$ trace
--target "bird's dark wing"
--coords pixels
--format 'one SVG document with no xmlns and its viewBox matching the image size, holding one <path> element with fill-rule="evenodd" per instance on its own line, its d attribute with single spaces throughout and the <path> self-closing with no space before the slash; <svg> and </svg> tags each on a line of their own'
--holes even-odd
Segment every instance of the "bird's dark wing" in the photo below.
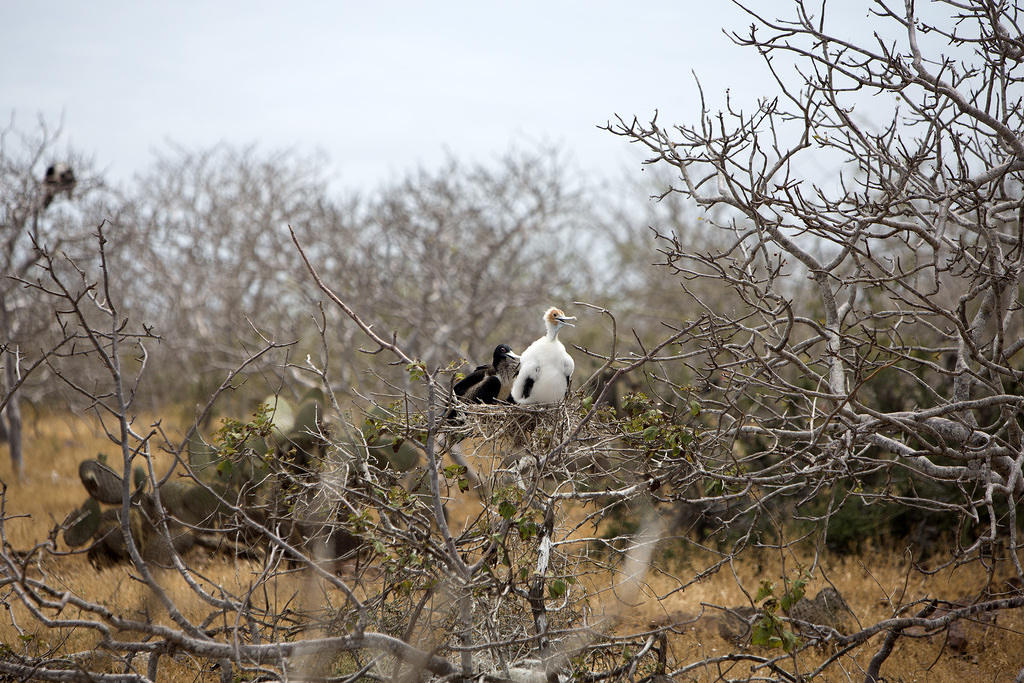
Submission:
<svg viewBox="0 0 1024 683">
<path fill-rule="evenodd" d="M 535 380 L 533 376 L 527 376 L 523 384 L 522 393 L 522 398 L 526 399 L 530 397 Z"/>
<path fill-rule="evenodd" d="M 475 392 L 475 400 L 487 404 L 491 404 L 495 403 L 502 386 L 501 380 L 495 375 L 488 375 L 479 385 Z"/>
<path fill-rule="evenodd" d="M 482 381 L 486 375 L 486 372 L 489 366 L 482 365 L 477 367 L 474 371 L 455 384 L 453 388 L 455 395 L 463 397 L 467 397 L 467 392 L 475 385 Z"/>
<path fill-rule="evenodd" d="M 515 380 L 514 385 L 518 385 L 520 395 L 512 397 L 518 400 L 523 400 L 528 399 L 532 391 L 533 386 L 539 374 L 540 367 L 535 360 L 528 360 L 525 362 L 521 362 L 520 368 Z"/>
</svg>

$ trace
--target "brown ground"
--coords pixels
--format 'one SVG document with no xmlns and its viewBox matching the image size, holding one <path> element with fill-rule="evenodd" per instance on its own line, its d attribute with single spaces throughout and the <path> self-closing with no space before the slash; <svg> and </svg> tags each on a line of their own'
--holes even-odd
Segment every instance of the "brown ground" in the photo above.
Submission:
<svg viewBox="0 0 1024 683">
<path fill-rule="evenodd" d="M 737 649 L 719 637 L 713 617 L 699 618 L 703 603 L 730 606 L 749 604 L 739 585 L 754 593 L 761 579 L 776 580 L 796 569 L 796 558 L 768 554 L 748 557 L 681 591 L 671 592 L 709 562 L 696 556 L 674 563 L 673 574 L 650 575 L 641 593 L 624 605 L 607 592 L 597 599 L 622 629 L 635 630 L 668 623 L 679 623 L 681 634 L 670 638 L 671 659 L 680 665 L 726 654 Z M 6 485 L 7 541 L 17 550 L 27 550 L 87 497 L 76 474 L 79 461 L 104 451 L 118 470 L 118 455 L 92 421 L 70 416 L 58 416 L 31 422 L 24 433 L 28 481 L 19 484 L 12 475 L 7 447 L 0 448 L 0 478 Z M 888 681 L 926 681 L 930 683 L 981 681 L 1010 681 L 1024 665 L 1024 613 L 998 614 L 993 624 L 968 624 L 964 630 L 967 640 L 961 653 L 944 646 L 943 636 L 901 640 L 881 671 Z M 902 555 L 890 548 L 882 547 L 858 557 L 820 558 L 820 568 L 841 592 L 863 625 L 891 616 L 893 603 L 902 596 L 903 603 L 931 596 L 956 597 L 972 595 L 982 588 L 986 578 L 976 565 L 930 576 L 908 571 Z M 160 609 L 141 584 L 130 578 L 127 566 L 95 571 L 81 554 L 47 560 L 43 567 L 57 581 L 94 601 L 160 619 Z M 65 634 L 44 631 L 22 608 L 5 610 L 0 629 L 0 641 L 17 652 L 37 653 L 47 647 L 69 650 L 91 647 L 97 636 L 80 632 Z M 253 566 L 219 557 L 202 557 L 199 563 L 209 582 L 241 587 L 251 582 Z M 862 680 L 869 661 L 882 642 L 878 635 L 867 646 L 831 669 L 824 680 Z M 690 671 L 693 680 L 715 680 L 721 673 L 732 679 L 771 675 L 763 669 L 751 673 L 749 661 Z M 200 672 L 192 661 L 186 659 L 161 665 L 161 680 L 204 680 L 214 674 Z M 187 614 L 195 599 L 179 577 L 166 574 L 168 594 L 180 600 Z M 810 671 L 828 652 L 809 652 L 781 664 L 788 670 Z M 283 605 L 301 591 L 297 579 L 290 585 L 280 584 L 280 594 L 269 597 Z M 826 585 L 819 570 L 807 591 L 812 595 Z M 753 653 L 769 656 L 774 652 L 754 647 Z M 24 629 L 20 638 L 12 622 Z M 140 418 L 140 430 L 150 423 Z M 164 424 L 170 432 L 178 425 Z M 14 515 L 28 515 L 21 519 L 9 519 Z"/>
</svg>

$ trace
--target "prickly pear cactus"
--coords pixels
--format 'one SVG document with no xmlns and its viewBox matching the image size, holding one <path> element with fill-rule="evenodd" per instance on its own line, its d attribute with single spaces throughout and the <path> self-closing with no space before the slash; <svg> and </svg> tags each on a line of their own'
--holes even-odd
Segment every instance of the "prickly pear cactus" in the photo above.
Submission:
<svg viewBox="0 0 1024 683">
<path fill-rule="evenodd" d="M 111 468 L 98 460 L 89 459 L 82 462 L 79 467 L 79 476 L 82 483 L 89 495 L 98 502 L 108 504 L 119 504 L 122 499 L 122 477 Z"/>
<path fill-rule="evenodd" d="M 101 512 L 99 504 L 95 498 L 91 497 L 86 499 L 82 506 L 70 513 L 62 525 L 64 529 L 63 536 L 65 543 L 72 548 L 81 546 L 90 540 L 99 528 Z"/>
</svg>

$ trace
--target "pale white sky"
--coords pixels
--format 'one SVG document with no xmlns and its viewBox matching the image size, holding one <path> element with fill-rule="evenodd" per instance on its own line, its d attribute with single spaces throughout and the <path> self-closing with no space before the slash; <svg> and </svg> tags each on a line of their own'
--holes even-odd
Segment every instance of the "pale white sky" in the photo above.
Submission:
<svg viewBox="0 0 1024 683">
<path fill-rule="evenodd" d="M 720 28 L 742 29 L 751 22 L 731 3 L 659 0 L 631 5 L 606 1 L 485 3 L 477 2 L 131 2 L 51 0 L 47 2 L 7 2 L 0 6 L 0 117 L 15 111 L 20 128 L 30 127 L 38 113 L 56 121 L 63 112 L 67 139 L 116 181 L 126 181 L 171 140 L 192 147 L 224 142 L 327 152 L 335 185 L 365 190 L 419 165 L 434 166 L 449 152 L 462 159 L 483 161 L 515 145 L 557 144 L 584 171 L 610 175 L 639 163 L 625 141 L 595 128 L 614 115 L 649 117 L 656 107 L 663 122 L 695 122 L 700 112 L 691 69 L 699 75 L 710 100 L 719 107 L 726 88 L 750 109 L 757 97 L 774 91 L 756 53 L 733 46 Z M 789 0 L 760 0 L 752 4 L 776 15 L 792 11 Z M 841 2 L 829 14 L 865 17 L 866 9 Z"/>
</svg>

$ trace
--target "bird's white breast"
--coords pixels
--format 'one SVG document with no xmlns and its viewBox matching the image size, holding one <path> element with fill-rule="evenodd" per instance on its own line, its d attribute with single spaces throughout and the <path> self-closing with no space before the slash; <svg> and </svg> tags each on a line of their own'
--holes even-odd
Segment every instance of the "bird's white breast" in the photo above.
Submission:
<svg viewBox="0 0 1024 683">
<path fill-rule="evenodd" d="M 568 385 L 567 376 L 571 375 L 574 368 L 574 362 L 560 341 L 541 338 L 531 344 L 522 354 L 520 371 L 513 388 L 513 398 L 519 403 L 551 403 L 560 401 L 565 395 Z M 526 380 L 531 377 L 535 381 L 527 398 L 522 398 Z"/>
</svg>

